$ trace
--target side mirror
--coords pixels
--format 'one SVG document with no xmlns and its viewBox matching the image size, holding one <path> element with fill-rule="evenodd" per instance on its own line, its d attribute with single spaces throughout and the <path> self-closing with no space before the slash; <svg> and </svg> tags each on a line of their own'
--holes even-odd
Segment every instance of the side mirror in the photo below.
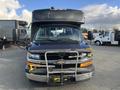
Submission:
<svg viewBox="0 0 120 90">
<path fill-rule="evenodd" d="M 32 44 L 28 44 L 26 47 L 26 50 L 28 50 L 31 45 Z"/>
<path fill-rule="evenodd" d="M 105 37 L 105 35 L 102 36 Z"/>
<path fill-rule="evenodd" d="M 28 50 L 28 46 L 26 46 L 25 50 Z"/>
<path fill-rule="evenodd" d="M 93 40 L 94 38 L 93 39 L 93 34 L 90 30 L 88 33 L 88 40 Z"/>
</svg>

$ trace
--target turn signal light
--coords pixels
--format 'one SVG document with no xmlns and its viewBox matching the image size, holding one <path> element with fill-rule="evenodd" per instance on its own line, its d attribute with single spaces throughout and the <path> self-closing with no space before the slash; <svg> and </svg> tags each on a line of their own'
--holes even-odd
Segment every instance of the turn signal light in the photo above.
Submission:
<svg viewBox="0 0 120 90">
<path fill-rule="evenodd" d="M 29 67 L 29 72 L 33 71 L 34 69 L 35 67 L 36 69 L 37 64 L 35 64 L 31 62 L 27 62 L 27 66 Z"/>
<path fill-rule="evenodd" d="M 85 49 L 91 52 L 93 51 L 92 48 L 87 48 Z"/>
<path fill-rule="evenodd" d="M 91 60 L 89 61 L 87 61 L 80 64 L 80 68 L 84 68 L 89 66 L 93 64 L 93 61 Z"/>
</svg>

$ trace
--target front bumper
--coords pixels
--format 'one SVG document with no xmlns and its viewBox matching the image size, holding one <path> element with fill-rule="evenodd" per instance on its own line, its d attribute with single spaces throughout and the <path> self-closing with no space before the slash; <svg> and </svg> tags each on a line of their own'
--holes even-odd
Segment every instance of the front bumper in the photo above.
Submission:
<svg viewBox="0 0 120 90">
<path fill-rule="evenodd" d="M 75 81 L 79 81 L 91 78 L 93 76 L 94 72 L 94 67 L 93 65 L 92 60 L 93 59 L 89 58 L 88 57 L 86 62 L 86 58 L 84 58 L 84 65 L 82 61 L 83 60 L 79 60 L 79 59 L 83 59 L 80 55 L 82 54 L 77 51 L 47 51 L 44 56 L 45 58 L 43 59 L 45 59 L 44 63 L 39 60 L 38 61 L 40 62 L 32 61 L 30 63 L 30 59 L 26 66 L 26 75 L 28 79 L 35 81 L 51 83 L 53 82 L 54 83 L 62 83 L 72 81 L 72 82 Z M 56 60 L 51 60 L 51 58 L 54 58 Z M 57 55 L 58 53 L 57 58 L 53 56 L 56 56 L 56 53 Z M 50 56 L 51 56 L 53 57 L 50 58 Z"/>
<path fill-rule="evenodd" d="M 72 76 L 68 75 L 69 78 L 71 77 L 71 79 L 70 79 L 68 80 L 70 81 L 71 80 L 71 82 L 74 81 L 74 79 L 76 81 L 80 81 L 84 80 L 89 79 L 93 76 L 93 72 L 88 72 L 90 73 L 85 73 L 77 75 L 76 80 L 74 76 L 70 75 Z M 47 82 L 47 76 L 45 75 L 38 75 L 27 73 L 26 72 L 26 77 L 31 80 L 36 81 L 43 82 Z M 65 78 L 63 82 L 67 81 L 65 80 Z"/>
<path fill-rule="evenodd" d="M 31 80 L 36 81 L 43 82 L 47 82 L 47 76 L 45 75 L 38 75 L 34 74 L 26 73 L 26 77 Z M 89 73 L 78 74 L 75 81 L 80 81 L 84 80 L 89 79 L 93 76 L 93 72 L 89 72 Z M 71 80 L 71 81 L 75 79 L 76 78 L 72 75 L 68 75 L 68 77 L 74 78 L 72 79 Z M 64 79 L 64 81 L 65 81 L 65 80 Z"/>
<path fill-rule="evenodd" d="M 55 73 L 50 75 L 49 79 L 50 83 L 52 80 L 54 83 L 53 79 L 55 78 L 51 79 L 53 76 L 60 76 L 60 81 L 56 81 L 62 83 L 60 82 L 64 82 L 63 83 L 68 81 L 73 82 L 80 81 L 84 80 L 89 79 L 94 75 L 94 66 L 93 65 L 87 68 L 77 69 L 80 71 L 78 71 L 76 76 L 75 77 L 74 73 L 64 73 L 60 72 L 59 74 L 57 73 L 58 74 Z M 35 81 L 44 82 L 49 82 L 46 80 L 48 80 L 47 76 L 44 72 L 43 74 L 41 73 L 39 74 L 37 73 L 38 74 L 26 72 L 26 77 L 31 80 Z M 63 78 L 63 80 L 61 81 L 61 78 Z"/>
</svg>

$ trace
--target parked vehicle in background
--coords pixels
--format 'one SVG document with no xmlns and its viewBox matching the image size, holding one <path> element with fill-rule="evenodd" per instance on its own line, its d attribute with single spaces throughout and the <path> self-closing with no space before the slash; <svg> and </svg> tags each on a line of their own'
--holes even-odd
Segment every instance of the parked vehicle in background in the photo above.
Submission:
<svg viewBox="0 0 120 90">
<path fill-rule="evenodd" d="M 84 15 L 82 11 L 80 10 L 67 9 L 63 10 L 49 9 L 43 9 L 39 10 L 34 10 L 32 14 L 31 35 L 31 42 L 32 42 L 27 48 L 27 60 L 26 67 L 25 69 L 27 78 L 31 80 L 43 82 L 47 82 L 48 84 L 53 83 L 57 83 L 62 84 L 66 82 L 72 82 L 79 81 L 91 78 L 94 72 L 93 59 L 92 51 L 90 47 L 84 40 L 82 34 L 80 30 L 80 26 L 84 23 L 83 21 Z"/>
<path fill-rule="evenodd" d="M 3 38 L 5 36 L 7 40 L 7 42 L 17 43 L 18 42 L 25 42 L 25 40 L 26 40 L 28 35 L 27 34 L 26 28 L 27 24 L 27 22 L 26 21 L 12 20 L 0 20 L 0 38 Z"/>
<path fill-rule="evenodd" d="M 103 33 L 99 33 L 99 35 L 97 35 L 94 39 L 94 43 L 97 45 L 120 45 L 120 31 L 118 30 L 113 30 L 109 31 L 104 31 Z"/>
<path fill-rule="evenodd" d="M 88 33 L 86 32 L 87 33 L 82 33 L 83 36 L 85 40 L 88 40 Z"/>
</svg>

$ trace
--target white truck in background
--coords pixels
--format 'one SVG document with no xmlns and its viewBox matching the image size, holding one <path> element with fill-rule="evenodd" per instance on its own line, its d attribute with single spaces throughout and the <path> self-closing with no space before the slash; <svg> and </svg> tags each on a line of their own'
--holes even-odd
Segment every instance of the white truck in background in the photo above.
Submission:
<svg viewBox="0 0 120 90">
<path fill-rule="evenodd" d="M 120 45 L 120 31 L 116 30 L 113 30 L 109 31 L 105 31 L 101 33 L 98 34 L 100 35 L 97 35 L 94 39 L 94 41 L 95 45 L 99 46 L 100 45 Z"/>
</svg>

